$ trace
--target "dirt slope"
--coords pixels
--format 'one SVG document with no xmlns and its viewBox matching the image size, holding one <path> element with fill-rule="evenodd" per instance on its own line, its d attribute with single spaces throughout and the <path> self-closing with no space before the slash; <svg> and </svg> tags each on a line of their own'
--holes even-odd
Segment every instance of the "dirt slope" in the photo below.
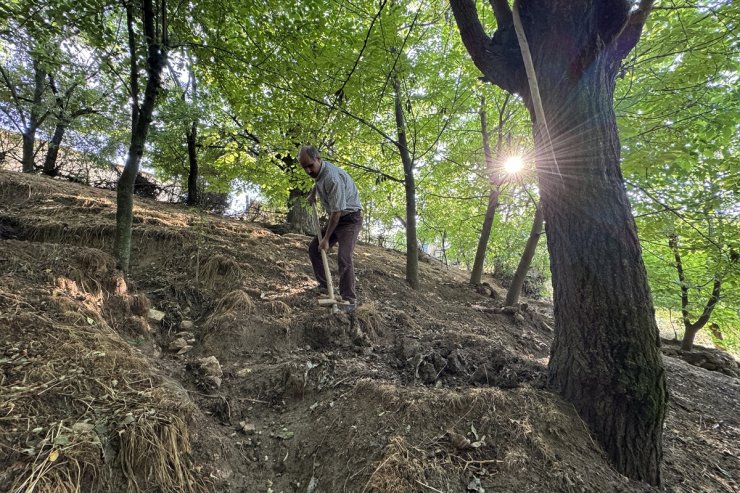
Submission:
<svg viewBox="0 0 740 493">
<path fill-rule="evenodd" d="M 494 297 L 470 288 L 465 272 L 422 263 L 420 292 L 411 291 L 403 281 L 403 255 L 361 243 L 355 255 L 361 305 L 355 315 L 326 313 L 305 290 L 313 286 L 305 251 L 309 237 L 275 234 L 262 226 L 189 212 L 179 207 L 137 200 L 131 277 L 124 281 L 108 253 L 114 228 L 115 198 L 110 192 L 0 171 L 0 491 L 78 491 L 186 491 L 255 492 L 614 491 L 732 492 L 740 489 L 739 379 L 665 356 L 671 398 L 665 433 L 664 487 L 660 489 L 627 480 L 612 470 L 569 405 L 544 389 L 552 322 L 548 304 L 531 301 L 515 313 L 501 313 L 500 287 L 493 284 Z"/>
</svg>

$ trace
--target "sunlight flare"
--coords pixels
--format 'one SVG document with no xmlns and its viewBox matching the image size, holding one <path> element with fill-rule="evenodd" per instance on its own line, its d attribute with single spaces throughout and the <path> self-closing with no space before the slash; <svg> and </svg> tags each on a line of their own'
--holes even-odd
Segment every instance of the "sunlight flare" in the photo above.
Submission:
<svg viewBox="0 0 740 493">
<path fill-rule="evenodd" d="M 507 174 L 516 174 L 522 171 L 524 164 L 523 157 L 516 155 L 507 158 L 504 164 L 504 169 Z"/>
</svg>

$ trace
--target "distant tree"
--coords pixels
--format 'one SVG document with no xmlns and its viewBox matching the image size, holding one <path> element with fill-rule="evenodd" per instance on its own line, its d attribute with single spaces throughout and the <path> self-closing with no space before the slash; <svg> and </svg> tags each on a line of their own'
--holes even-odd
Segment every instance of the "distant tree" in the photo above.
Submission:
<svg viewBox="0 0 740 493">
<path fill-rule="evenodd" d="M 544 222 L 542 210 L 539 206 L 536 206 L 534 218 L 531 230 L 526 244 L 518 265 L 508 289 L 504 304 L 507 306 L 514 306 L 518 304 L 519 298 L 530 266 L 535 254 L 536 249 L 539 239 L 543 232 L 543 226 Z"/>
<path fill-rule="evenodd" d="M 661 442 L 666 398 L 665 378 L 660 355 L 658 331 L 636 230 L 619 167 L 620 147 L 613 106 L 614 88 L 622 59 L 635 47 L 653 2 L 648 0 L 632 10 L 632 2 L 516 0 L 513 13 L 507 0 L 491 0 L 498 29 L 490 38 L 480 22 L 474 0 L 451 0 L 451 5 L 465 46 L 486 80 L 508 91 L 521 95 L 531 114 L 534 126 L 542 209 L 548 229 L 547 237 L 553 280 L 556 330 L 550 357 L 549 384 L 573 404 L 620 473 L 654 484 L 660 483 Z M 529 44 L 547 125 L 537 113 L 535 94 L 531 91 L 516 32 L 514 13 L 519 15 Z"/>
</svg>

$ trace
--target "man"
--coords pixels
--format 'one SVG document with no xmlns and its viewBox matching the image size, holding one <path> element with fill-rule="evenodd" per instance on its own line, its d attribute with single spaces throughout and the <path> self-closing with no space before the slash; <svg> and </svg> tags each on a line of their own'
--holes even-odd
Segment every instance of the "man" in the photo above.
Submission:
<svg viewBox="0 0 740 493">
<path fill-rule="evenodd" d="M 328 216 L 328 224 L 322 232 L 322 240 L 319 244 L 318 238 L 314 238 L 309 246 L 309 255 L 320 290 L 327 291 L 327 285 L 320 250 L 328 251 L 338 242 L 339 287 L 343 303 L 338 306 L 341 310 L 351 312 L 356 306 L 355 280 L 352 256 L 362 224 L 362 209 L 357 188 L 353 180 L 345 171 L 322 159 L 317 149 L 312 146 L 302 146 L 298 155 L 298 161 L 309 176 L 315 180 L 315 185 L 308 197 L 309 203 L 314 205 L 317 194 Z"/>
</svg>

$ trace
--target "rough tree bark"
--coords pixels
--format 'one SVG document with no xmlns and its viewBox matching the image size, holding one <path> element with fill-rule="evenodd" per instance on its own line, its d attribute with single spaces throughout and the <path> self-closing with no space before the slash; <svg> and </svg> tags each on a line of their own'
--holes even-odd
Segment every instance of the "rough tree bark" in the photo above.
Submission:
<svg viewBox="0 0 740 493">
<path fill-rule="evenodd" d="M 137 176 L 157 97 L 161 84 L 161 76 L 166 60 L 166 2 L 162 0 L 160 15 L 156 15 L 152 0 L 143 0 L 142 21 L 147 47 L 147 69 L 148 77 L 143 104 L 139 108 L 136 100 L 131 105 L 139 109 L 132 113 L 133 129 L 127 159 L 117 187 L 116 229 L 113 249 L 119 267 L 124 273 L 128 273 L 131 249 L 131 238 L 133 218 L 133 202 L 134 184 Z M 132 62 L 131 82 L 133 95 L 139 92 L 133 88 L 139 83 L 135 68 L 136 64 Z M 158 18 L 162 22 L 160 29 L 155 29 L 155 23 Z M 162 32 L 162 40 L 157 39 L 157 31 Z M 131 46 L 131 53 L 136 53 L 135 46 Z M 127 14 L 132 15 L 132 9 L 127 8 Z M 133 25 L 133 20 L 129 18 L 129 26 Z M 130 40 L 135 39 L 131 32 Z"/>
<path fill-rule="evenodd" d="M 186 131 L 186 141 L 187 145 L 189 166 L 188 170 L 187 195 L 187 205 L 192 206 L 196 206 L 199 202 L 198 180 L 199 172 L 197 153 L 197 133 L 199 121 L 196 117 Z M 194 62 L 191 53 L 188 59 L 189 79 L 191 90 L 192 104 L 197 104 L 197 83 L 194 68 Z M 185 99 L 187 90 L 183 92 L 183 99 Z"/>
<path fill-rule="evenodd" d="M 197 149 L 197 131 L 198 123 L 196 119 L 191 125 L 186 132 L 186 140 L 188 152 L 188 159 L 189 165 L 188 172 L 187 205 L 191 206 L 195 206 L 199 203 L 198 180 L 199 168 L 198 170 Z"/>
<path fill-rule="evenodd" d="M 689 303 L 689 288 L 683 267 L 683 263 L 678 244 L 678 235 L 672 235 L 669 239 L 669 246 L 674 255 L 675 263 L 681 289 L 681 313 L 685 332 L 681 345 L 681 349 L 687 351 L 691 351 L 697 334 L 707 323 L 716 305 L 719 301 L 720 297 L 722 282 L 720 276 L 715 274 L 712 291 L 702 313 L 694 323 L 690 322 Z"/>
<path fill-rule="evenodd" d="M 408 147 L 405 118 L 401 98 L 401 90 L 399 78 L 394 73 L 393 80 L 396 127 L 398 136 L 397 147 L 400 153 L 404 170 L 404 181 L 406 204 L 406 218 L 405 223 L 407 252 L 406 257 L 406 280 L 413 289 L 419 289 L 418 270 L 418 247 L 417 238 L 416 205 L 414 166 Z"/>
<path fill-rule="evenodd" d="M 46 87 L 45 83 L 46 73 L 38 60 L 33 58 L 34 78 L 34 90 L 28 123 L 22 135 L 22 171 L 25 173 L 35 173 L 35 139 L 37 130 L 41 125 L 48 114 L 48 111 L 43 111 L 42 102 Z"/>
<path fill-rule="evenodd" d="M 47 150 L 42 169 L 42 173 L 47 176 L 54 177 L 59 174 L 60 168 L 57 164 L 59 150 L 67 130 L 72 123 L 78 118 L 87 115 L 95 113 L 95 109 L 84 107 L 69 113 L 66 104 L 77 86 L 74 82 L 64 93 L 60 93 L 53 75 L 49 74 L 48 77 L 50 88 L 54 96 L 56 105 L 54 115 L 56 119 L 55 130 L 51 140 L 48 143 Z"/>
<path fill-rule="evenodd" d="M 572 403 L 616 468 L 625 475 L 654 484 L 660 484 L 661 441 L 666 399 L 665 377 L 659 350 L 659 337 L 636 230 L 619 165 L 620 148 L 613 106 L 614 85 L 621 61 L 637 43 L 653 1 L 645 0 L 633 11 L 629 1 L 545 0 L 521 0 L 516 3 L 531 50 L 552 143 L 552 149 L 538 128 L 508 0 L 491 0 L 498 28 L 490 39 L 480 23 L 474 0 L 451 0 L 452 8 L 466 48 L 486 80 L 523 97 L 533 118 L 542 209 L 548 227 L 547 242 L 550 254 L 554 292 L 555 334 L 549 366 L 549 385 Z"/>
<path fill-rule="evenodd" d="M 542 231 L 544 220 L 542 209 L 538 206 L 536 209 L 532 227 L 525 248 L 510 285 L 505 300 L 505 306 L 513 306 L 517 305 L 526 276 L 528 270 L 535 253 Z"/>
</svg>

